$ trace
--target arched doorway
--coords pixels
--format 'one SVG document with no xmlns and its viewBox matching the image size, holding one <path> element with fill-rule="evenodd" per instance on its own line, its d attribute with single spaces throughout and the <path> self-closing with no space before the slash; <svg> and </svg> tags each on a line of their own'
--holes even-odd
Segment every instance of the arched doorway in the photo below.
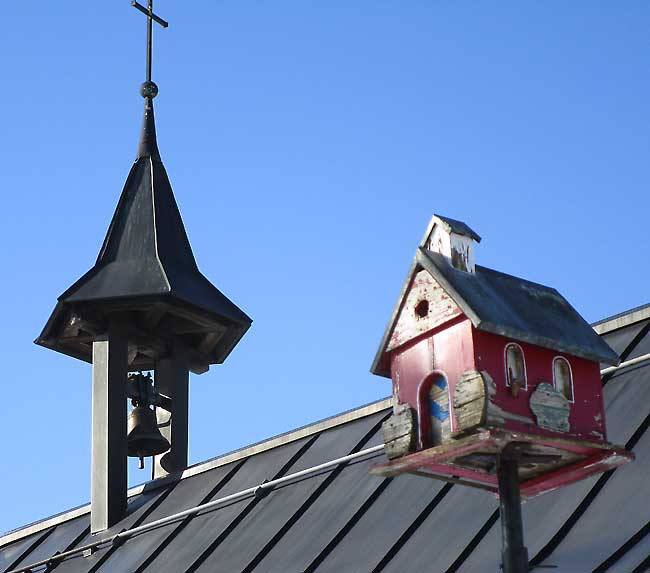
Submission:
<svg viewBox="0 0 650 573">
<path fill-rule="evenodd" d="M 451 433 L 450 404 L 448 382 L 444 373 L 436 370 L 425 376 L 419 385 L 418 390 L 419 448 L 424 449 L 440 445 L 445 437 Z"/>
</svg>

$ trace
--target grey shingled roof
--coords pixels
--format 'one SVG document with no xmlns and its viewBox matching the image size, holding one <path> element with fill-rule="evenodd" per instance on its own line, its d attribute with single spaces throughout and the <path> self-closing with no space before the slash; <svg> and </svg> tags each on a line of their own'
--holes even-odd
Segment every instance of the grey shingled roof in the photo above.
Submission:
<svg viewBox="0 0 650 573">
<path fill-rule="evenodd" d="M 618 364 L 620 358 L 598 336 L 592 328 L 556 289 L 477 265 L 474 273 L 464 272 L 453 267 L 442 255 L 420 247 L 414 261 L 376 355 L 371 370 L 374 374 L 390 377 L 386 352 L 393 329 L 397 321 L 411 281 L 415 273 L 422 269 L 427 270 L 470 320 L 477 329 L 606 364 Z"/>
<path fill-rule="evenodd" d="M 119 546 L 105 546 L 89 557 L 75 556 L 49 569 L 58 573 L 107 572 L 130 573 L 140 571 L 163 573 L 202 572 L 325 573 L 406 572 L 417 571 L 479 573 L 499 572 L 500 534 L 496 499 L 490 493 L 414 476 L 381 479 L 368 472 L 380 457 L 329 470 L 277 489 L 261 497 L 253 497 L 138 535 Z M 559 573 L 638 573 L 650 569 L 650 422 L 650 363 L 644 362 L 603 377 L 609 439 L 634 451 L 638 460 L 616 470 L 529 501 L 523 507 L 527 544 L 532 564 L 546 566 Z M 385 401 L 372 408 L 349 413 L 330 424 L 307 427 L 274 442 L 281 444 L 256 453 L 218 459 L 194 468 L 196 474 L 156 489 L 154 481 L 130 500 L 128 516 L 112 531 L 127 529 L 286 474 L 380 443 L 380 424 L 390 411 Z M 0 547 L 0 571 L 7 572 L 88 542 L 88 516 L 82 509 L 54 525 Z M 650 319 L 646 318 L 602 336 L 625 361 L 650 352 Z"/>
<path fill-rule="evenodd" d="M 434 214 L 434 217 L 438 218 L 442 224 L 446 226 L 448 231 L 452 231 L 458 234 L 470 237 L 480 244 L 481 240 L 481 237 L 463 221 L 454 219 L 438 214 Z M 427 235 L 428 235 L 431 229 L 427 230 Z M 434 220 L 431 222 L 435 222 L 435 218 Z"/>
</svg>

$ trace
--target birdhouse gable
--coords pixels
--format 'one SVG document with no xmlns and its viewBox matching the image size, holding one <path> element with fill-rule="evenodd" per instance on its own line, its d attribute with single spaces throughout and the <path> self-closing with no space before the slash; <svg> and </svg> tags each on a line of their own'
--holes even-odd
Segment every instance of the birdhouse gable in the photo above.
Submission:
<svg viewBox="0 0 650 573">
<path fill-rule="evenodd" d="M 413 273 L 405 296 L 402 303 L 397 320 L 391 333 L 386 350 L 389 352 L 462 314 L 461 310 L 431 275 L 428 271 L 421 269 Z"/>
<path fill-rule="evenodd" d="M 463 315 L 463 310 L 445 285 L 440 283 L 422 263 L 425 259 L 420 248 L 417 252 L 386 328 L 370 371 L 378 376 L 391 377 L 389 356 L 394 350 L 432 330 L 440 328 L 447 323 Z"/>
<path fill-rule="evenodd" d="M 475 273 L 474 241 L 481 242 L 481 237 L 463 222 L 438 215 L 434 215 L 430 223 L 420 246 L 430 251 L 441 254 L 454 268 L 470 273 Z"/>
</svg>

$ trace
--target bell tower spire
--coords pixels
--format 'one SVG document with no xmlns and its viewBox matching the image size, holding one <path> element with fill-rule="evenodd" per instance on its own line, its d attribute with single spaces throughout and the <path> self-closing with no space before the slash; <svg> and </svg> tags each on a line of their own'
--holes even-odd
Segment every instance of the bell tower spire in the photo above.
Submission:
<svg viewBox="0 0 650 573">
<path fill-rule="evenodd" d="M 145 110 L 141 138 L 137 157 L 151 156 L 159 159 L 159 154 L 157 146 L 153 106 L 153 100 L 157 95 L 159 90 L 157 85 L 152 80 L 153 36 L 153 23 L 156 22 L 164 28 L 168 27 L 169 23 L 156 15 L 153 10 L 153 0 L 148 0 L 148 7 L 144 7 L 135 0 L 132 0 L 131 5 L 137 9 L 145 15 L 147 19 L 147 39 L 146 62 L 146 81 L 141 85 L 140 92 L 145 99 Z"/>
<path fill-rule="evenodd" d="M 153 12 L 153 0 L 148 0 L 148 8 L 133 0 L 132 5 L 147 16 L 147 78 L 140 89 L 145 101 L 144 117 L 137 157 L 130 170 L 95 265 L 62 294 L 36 343 L 93 364 L 92 430 L 91 529 L 94 534 L 115 525 L 125 514 L 127 499 L 127 455 L 152 459 L 153 478 L 184 470 L 188 462 L 188 423 L 189 373 L 202 374 L 213 364 L 222 363 L 251 325 L 251 319 L 212 284 L 199 270 L 157 145 L 153 103 L 159 89 L 151 79 L 153 22 L 167 28 L 167 23 Z M 133 408 L 127 415 L 127 399 L 131 400 Z"/>
</svg>

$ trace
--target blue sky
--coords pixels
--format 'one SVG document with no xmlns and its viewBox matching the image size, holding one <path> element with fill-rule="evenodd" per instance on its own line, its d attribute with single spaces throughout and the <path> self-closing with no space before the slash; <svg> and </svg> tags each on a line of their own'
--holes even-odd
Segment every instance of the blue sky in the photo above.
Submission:
<svg viewBox="0 0 650 573">
<path fill-rule="evenodd" d="M 195 462 L 388 395 L 389 381 L 371 376 L 368 369 L 417 244 L 433 211 L 464 220 L 484 237 L 477 251 L 477 263 L 557 287 L 590 322 L 650 301 L 648 257 L 650 158 L 650 4 L 640 1 L 519 1 L 353 0 L 311 1 L 157 0 L 156 9 L 172 25 L 156 32 L 154 78 L 161 90 L 156 102 L 159 145 L 201 270 L 255 320 L 253 326 L 226 363 L 191 381 L 190 461 Z M 0 530 L 6 530 L 86 502 L 89 497 L 90 428 L 90 366 L 31 344 L 52 310 L 57 296 L 93 264 L 136 150 L 142 109 L 138 88 L 144 77 L 144 18 L 124 1 L 99 2 L 9 2 L 3 9 L 0 174 L 3 207 L 0 213 L 0 297 L 4 327 L 0 331 L 4 403 L 0 424 L 4 462 L 0 493 Z M 132 467 L 130 483 L 147 480 Z"/>
</svg>

